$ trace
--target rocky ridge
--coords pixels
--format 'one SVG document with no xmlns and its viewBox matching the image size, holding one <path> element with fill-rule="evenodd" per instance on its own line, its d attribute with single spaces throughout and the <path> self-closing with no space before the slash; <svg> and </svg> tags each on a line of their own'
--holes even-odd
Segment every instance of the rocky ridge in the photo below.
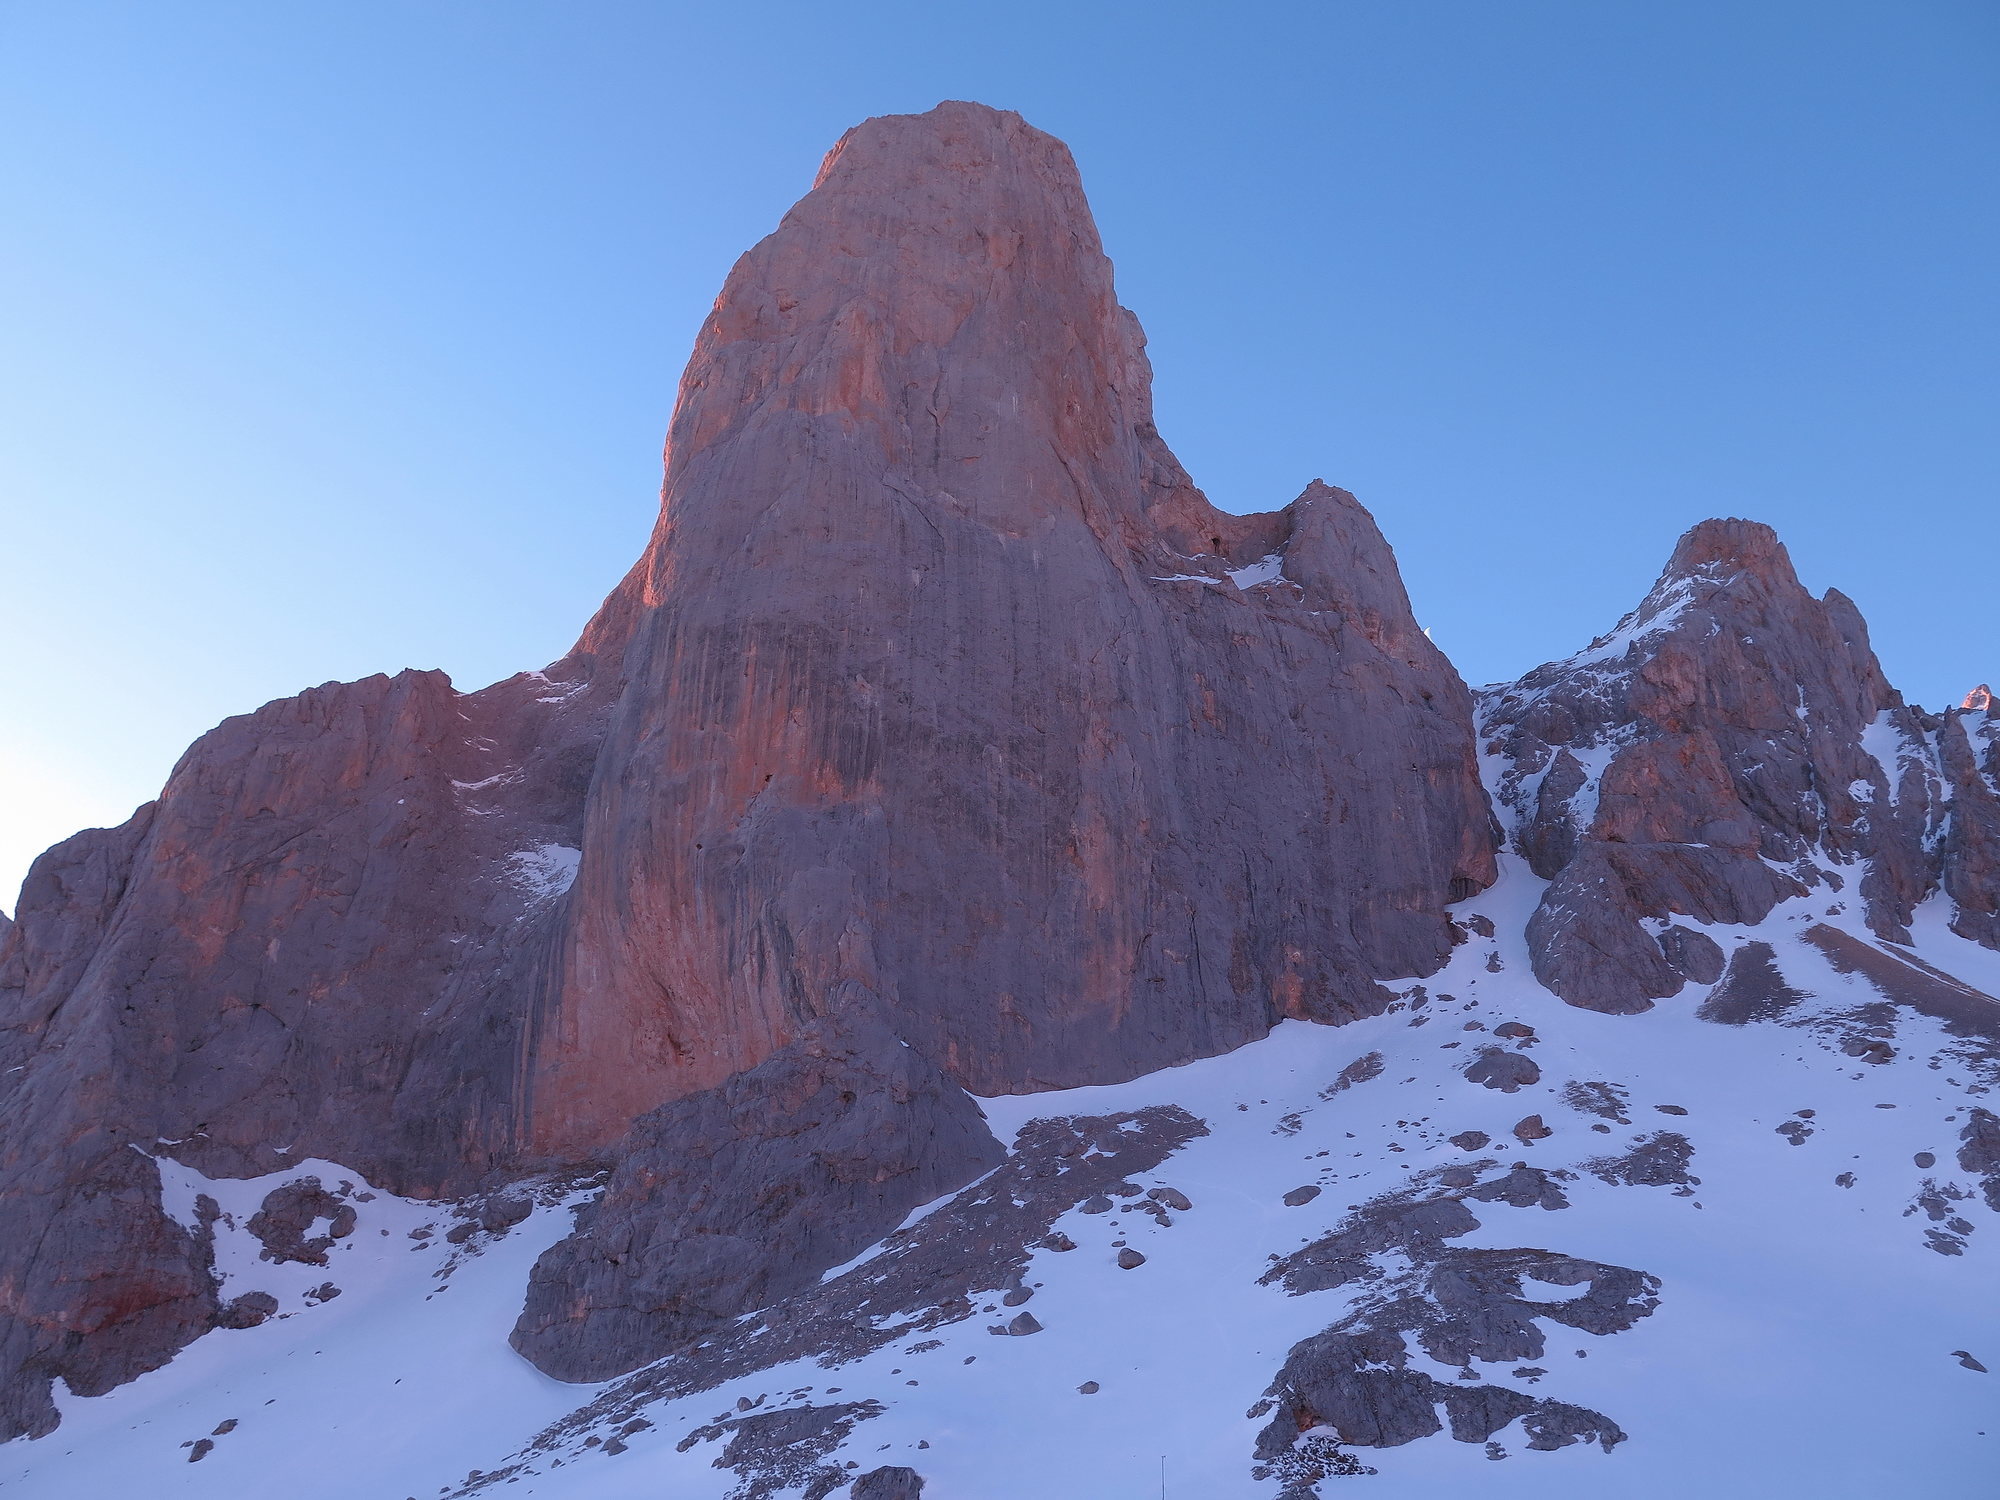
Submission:
<svg viewBox="0 0 2000 1500">
<path fill-rule="evenodd" d="M 1484 693 L 1480 718 L 1487 751 L 1502 767 L 1496 794 L 1514 845 L 1549 887 L 1528 928 L 1538 980 L 1575 1005 L 1626 1014 L 1720 975 L 1721 949 L 1684 923 L 1756 925 L 1785 899 L 1824 888 L 1857 905 L 1877 938 L 1906 944 L 1917 905 L 1942 888 L 1953 902 L 1952 930 L 1994 947 L 2000 890 L 1991 702 L 1934 715 L 1909 706 L 1885 681 L 1855 607 L 1835 590 L 1816 600 L 1799 584 L 1782 543 L 1756 522 L 1714 519 L 1689 531 L 1641 606 L 1583 652 Z"/>
</svg>

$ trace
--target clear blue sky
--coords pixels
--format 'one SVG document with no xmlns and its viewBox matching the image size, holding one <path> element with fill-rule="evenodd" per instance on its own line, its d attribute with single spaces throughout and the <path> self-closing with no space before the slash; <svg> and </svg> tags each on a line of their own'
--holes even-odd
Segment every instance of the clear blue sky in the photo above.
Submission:
<svg viewBox="0 0 2000 1500">
<path fill-rule="evenodd" d="M 654 510 L 659 443 L 685 350 L 730 263 L 805 189 L 822 151 L 856 119 L 966 97 L 1017 110 L 1073 145 L 1129 304 L 1151 332 L 1162 430 L 1217 502 L 1237 511 L 1281 506 L 1315 475 L 1357 491 L 1396 545 L 1421 618 L 1475 684 L 1572 651 L 1630 607 L 1686 525 L 1719 512 L 1775 522 L 1809 582 L 1858 599 L 1894 681 L 1933 707 L 2000 673 L 1994 617 L 2000 8 L 1980 0 L 1560 0 L 1369 0 L 1365 3 L 669 3 L 665 0 L 0 0 L 0 327 L 0 624 L 14 664 L 0 741 L 0 903 L 35 847 L 131 811 L 214 721 L 318 681 L 439 665 L 468 688 L 555 657 L 640 547 Z"/>
</svg>

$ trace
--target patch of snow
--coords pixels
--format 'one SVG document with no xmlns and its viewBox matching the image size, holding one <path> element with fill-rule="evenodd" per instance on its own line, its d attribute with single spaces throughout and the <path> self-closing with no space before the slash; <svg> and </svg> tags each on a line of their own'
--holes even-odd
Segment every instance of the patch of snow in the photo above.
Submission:
<svg viewBox="0 0 2000 1500">
<path fill-rule="evenodd" d="M 1899 800 L 1905 763 L 1920 758 L 1920 751 L 1909 744 L 1901 729 L 1894 723 L 1891 711 L 1883 710 L 1862 728 L 1861 747 L 1881 767 L 1886 784 L 1889 803 L 1893 807 Z"/>
<path fill-rule="evenodd" d="M 1556 665 L 1573 669 L 1621 661 L 1635 645 L 1671 629 L 1694 601 L 1697 589 L 1695 578 L 1678 578 L 1657 589 L 1635 610 L 1621 619 L 1611 632 L 1594 640 L 1590 646 Z"/>
<path fill-rule="evenodd" d="M 1283 576 L 1283 553 L 1274 552 L 1241 568 L 1225 570 L 1240 590 L 1276 581 Z"/>
<path fill-rule="evenodd" d="M 545 901 L 564 894 L 574 882 L 580 864 L 581 850 L 560 844 L 548 843 L 514 853 L 509 858 L 510 877 L 536 901 Z"/>
<path fill-rule="evenodd" d="M 519 779 L 521 773 L 517 770 L 502 771 L 476 782 L 451 781 L 452 786 L 459 791 L 475 791 L 502 784 L 510 783 Z"/>
</svg>

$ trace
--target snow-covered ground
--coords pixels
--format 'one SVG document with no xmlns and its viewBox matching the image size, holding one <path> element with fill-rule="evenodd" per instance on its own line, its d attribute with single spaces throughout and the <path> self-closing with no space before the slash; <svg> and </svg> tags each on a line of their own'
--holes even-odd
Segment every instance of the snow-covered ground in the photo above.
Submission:
<svg viewBox="0 0 2000 1500">
<path fill-rule="evenodd" d="M 985 1101 L 1003 1141 L 1031 1119 L 1181 1105 L 1209 1128 L 1136 1182 L 1185 1194 L 1186 1211 L 1069 1211 L 1055 1225 L 1077 1248 L 1035 1250 L 1023 1305 L 986 1297 L 972 1317 L 836 1366 L 794 1362 L 642 1410 L 644 1429 L 606 1428 L 543 1447 L 489 1493 L 619 1500 L 797 1495 L 714 1465 L 730 1437 L 695 1430 L 752 1411 L 875 1401 L 823 1465 L 909 1465 L 927 1478 L 926 1500 L 1015 1500 L 1025 1495 L 1233 1500 L 1275 1496 L 1279 1483 L 1251 1478 L 1258 1404 L 1295 1343 L 1341 1320 L 1367 1285 L 1294 1295 L 1260 1280 L 1274 1262 L 1344 1223 L 1353 1209 L 1450 1164 L 1476 1164 L 1487 1182 L 1518 1161 L 1558 1173 L 1567 1208 L 1475 1203 L 1479 1227 L 1454 1245 L 1547 1250 L 1657 1276 L 1659 1305 L 1626 1331 L 1596 1336 L 1545 1321 L 1546 1354 L 1480 1368 L 1479 1380 L 1604 1413 L 1627 1440 L 1529 1452 L 1517 1423 L 1483 1444 L 1439 1435 L 1354 1454 L 1376 1474 L 1322 1480 L 1323 1495 L 1604 1497 L 1945 1495 L 1982 1493 L 2000 1447 L 2000 1377 L 1968 1369 L 1955 1350 L 2000 1369 L 1999 1222 L 1954 1160 L 1974 1083 L 1938 1022 L 1902 1014 L 1890 1062 L 1865 1062 L 1810 1025 L 1699 1020 L 1700 986 L 1639 1016 L 1608 1017 L 1565 1006 L 1533 982 L 1519 934 L 1542 885 L 1511 860 L 1499 885 L 1459 910 L 1493 921 L 1386 1015 L 1335 1029 L 1293 1022 L 1237 1052 L 1115 1086 Z M 228 1291 L 271 1290 L 286 1313 L 256 1328 L 208 1334 L 163 1369 L 99 1399 L 62 1398 L 63 1426 L 49 1438 L 0 1449 L 0 1490 L 11 1496 L 284 1495 L 290 1500 L 427 1500 L 505 1464 L 547 1426 L 602 1391 L 543 1378 L 506 1345 L 530 1263 L 569 1223 L 553 1200 L 509 1233 L 444 1245 L 447 1211 L 376 1194 L 322 1268 L 262 1264 L 223 1234 Z M 1822 921 L 1864 935 L 1821 894 L 1782 907 L 1755 930 L 1707 929 L 1726 948 L 1749 937 L 1773 944 L 1788 982 L 1814 996 L 1791 1021 L 1881 1000 L 1797 934 Z M 1631 1186 L 1602 1181 L 1586 1165 L 1666 1129 L 1692 1142 L 1691 1185 Z M 1990 994 L 2000 992 L 2000 955 L 1961 941 L 1928 909 L 1916 926 L 1926 961 Z M 1506 1021 L 1535 1031 L 1504 1045 L 1538 1065 L 1540 1080 L 1506 1092 L 1466 1080 L 1464 1069 Z M 1932 1249 L 1913 1199 L 1929 1178 L 1973 1228 L 1954 1255 Z M 184 1213 L 196 1190 L 215 1194 L 238 1225 L 276 1181 L 210 1184 L 171 1179 Z M 1629 1124 L 1573 1107 L 1572 1081 L 1615 1084 Z M 306 1163 L 285 1177 L 353 1178 L 333 1163 Z M 1336 1090 L 1342 1071 L 1372 1053 L 1380 1070 Z M 1020 1337 L 993 1332 L 1025 1310 L 1041 1329 Z M 1553 1133 L 1518 1143 L 1514 1127 L 1533 1114 Z M 1411 1365 L 1449 1383 L 1460 1373 L 1416 1354 Z M 1494 1139 L 1476 1151 L 1448 1140 L 1471 1130 Z M 314 1303 L 309 1289 L 330 1280 L 341 1295 Z"/>
<path fill-rule="evenodd" d="M 151 1494 L 353 1500 L 431 1496 L 576 1403 L 581 1391 L 541 1375 L 506 1346 L 529 1268 L 542 1250 L 568 1232 L 571 1216 L 561 1200 L 546 1204 L 502 1237 L 478 1234 L 457 1247 L 443 1239 L 458 1222 L 446 1208 L 377 1193 L 357 1202 L 355 1230 L 327 1248 L 325 1266 L 263 1261 L 243 1225 L 271 1189 L 306 1176 L 370 1193 L 366 1183 L 336 1163 L 309 1160 L 286 1172 L 244 1181 L 212 1181 L 163 1159 L 167 1207 L 186 1217 L 198 1192 L 214 1197 L 232 1221 L 217 1226 L 217 1264 L 226 1296 L 261 1290 L 277 1298 L 280 1313 L 256 1328 L 210 1332 L 162 1368 L 101 1397 L 80 1399 L 56 1387 L 63 1422 L 49 1438 L 0 1446 L 0 1489 L 10 1496 L 110 1500 Z M 339 1293 L 323 1301 L 313 1294 L 329 1284 Z M 192 1462 L 193 1443 L 213 1444 Z"/>
</svg>

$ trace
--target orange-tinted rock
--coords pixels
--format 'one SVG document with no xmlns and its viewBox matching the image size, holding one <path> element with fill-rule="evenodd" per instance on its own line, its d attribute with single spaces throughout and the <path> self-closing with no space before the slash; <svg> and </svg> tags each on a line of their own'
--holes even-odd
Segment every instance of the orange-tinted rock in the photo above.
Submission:
<svg viewBox="0 0 2000 1500">
<path fill-rule="evenodd" d="M 1472 765 L 1465 690 L 1413 621 L 1388 549 L 1353 498 L 1316 483 L 1286 512 L 1238 518 L 1211 509 L 1154 432 L 1142 336 L 1121 307 L 1066 148 L 1006 113 L 958 104 L 858 126 L 829 156 L 816 189 L 734 270 L 689 364 L 670 435 L 664 507 L 652 548 L 607 608 L 606 633 L 629 628 L 628 675 L 591 802 L 554 1034 L 537 1058 L 535 1135 L 559 1151 L 603 1143 L 643 1110 L 755 1064 L 846 993 L 880 997 L 901 1034 L 978 1092 L 1105 1082 L 1240 1045 L 1288 1014 L 1338 1021 L 1382 1006 L 1371 977 L 1429 973 L 1449 950 L 1444 904 L 1491 879 L 1490 836 Z"/>
<path fill-rule="evenodd" d="M 560 904 L 557 847 L 575 844 L 591 748 L 584 698 L 526 677 L 462 698 L 440 674 L 413 672 L 315 689 L 219 726 L 185 755 L 162 795 L 119 829 L 85 831 L 41 857 L 24 887 L 18 920 L 0 951 L 0 1127 L 0 1434 L 52 1425 L 47 1378 L 100 1389 L 160 1363 L 218 1314 L 199 1239 L 162 1215 L 152 1153 L 171 1154 L 215 1176 L 257 1175 L 314 1154 L 341 1161 L 402 1192 L 460 1191 L 518 1159 L 519 1080 L 535 974 Z M 103 1317 L 86 1309 L 120 1287 Z"/>
</svg>

